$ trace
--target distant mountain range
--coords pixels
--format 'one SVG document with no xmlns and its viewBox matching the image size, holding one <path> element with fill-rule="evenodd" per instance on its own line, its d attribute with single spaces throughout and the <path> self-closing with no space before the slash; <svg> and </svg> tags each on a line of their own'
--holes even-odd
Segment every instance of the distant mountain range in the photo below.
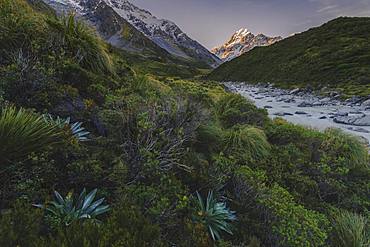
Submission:
<svg viewBox="0 0 370 247">
<path fill-rule="evenodd" d="M 234 33 L 228 41 L 224 44 L 211 50 L 212 52 L 224 61 L 229 61 L 251 50 L 256 47 L 261 46 L 267 46 L 275 43 L 282 40 L 282 37 L 269 37 L 263 34 L 255 35 L 248 30 L 243 28 Z"/>
<path fill-rule="evenodd" d="M 46 3 L 53 7 L 57 12 L 62 13 L 73 11 L 77 16 L 85 19 L 95 26 L 98 31 L 103 38 L 113 45 L 126 50 L 133 51 L 150 51 L 159 54 L 164 52 L 179 58 L 204 63 L 210 66 L 215 67 L 221 63 L 221 60 L 196 41 L 192 39 L 175 24 L 171 21 L 157 18 L 148 11 L 139 8 L 126 0 L 42 0 Z"/>
<path fill-rule="evenodd" d="M 224 63 L 216 69 L 209 75 L 209 79 L 224 81 L 239 81 L 253 83 L 260 83 L 267 82 L 274 83 L 281 86 L 288 87 L 310 86 L 316 88 L 327 86 L 333 86 L 343 88 L 347 88 L 352 86 L 351 90 L 358 90 L 353 94 L 363 94 L 365 88 L 370 93 L 370 18 L 366 17 L 342 17 L 331 21 L 323 25 L 295 35 L 285 39 L 273 45 L 266 47 L 258 47 L 250 51 L 231 61 Z"/>
</svg>

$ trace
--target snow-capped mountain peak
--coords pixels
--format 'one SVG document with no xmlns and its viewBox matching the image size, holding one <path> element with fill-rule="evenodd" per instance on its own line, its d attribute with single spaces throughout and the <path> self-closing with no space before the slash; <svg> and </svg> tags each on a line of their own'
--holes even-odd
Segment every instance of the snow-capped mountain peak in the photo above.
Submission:
<svg viewBox="0 0 370 247">
<path fill-rule="evenodd" d="M 245 36 L 251 33 L 247 28 L 241 28 L 241 29 L 237 31 L 234 35 L 239 36 Z"/>
<path fill-rule="evenodd" d="M 280 41 L 283 37 L 269 37 L 263 34 L 255 35 L 246 28 L 241 28 L 240 30 L 236 31 L 226 43 L 218 47 L 212 48 L 212 52 L 219 57 L 224 61 L 229 61 L 251 50 L 255 47 L 260 46 L 267 46 Z"/>
</svg>

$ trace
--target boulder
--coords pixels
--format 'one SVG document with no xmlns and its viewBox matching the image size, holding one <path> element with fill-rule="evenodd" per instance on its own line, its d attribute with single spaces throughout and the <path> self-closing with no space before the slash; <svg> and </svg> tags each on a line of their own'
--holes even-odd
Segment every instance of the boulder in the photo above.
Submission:
<svg viewBox="0 0 370 247">
<path fill-rule="evenodd" d="M 293 114 L 285 112 L 277 112 L 275 113 L 274 114 L 274 115 L 279 116 L 292 116 Z"/>
<path fill-rule="evenodd" d="M 297 102 L 293 99 L 288 99 L 283 102 L 285 103 L 293 103 Z"/>
<path fill-rule="evenodd" d="M 354 130 L 353 131 L 364 133 L 370 133 L 370 131 L 367 130 L 363 128 L 357 127 L 352 129 Z"/>
<path fill-rule="evenodd" d="M 354 116 L 350 116 L 346 115 L 348 116 L 338 116 L 334 118 L 334 122 L 342 124 L 352 125 L 357 126 L 370 126 L 370 115 Z"/>
<path fill-rule="evenodd" d="M 307 102 L 305 101 L 301 102 L 298 106 L 299 107 L 312 107 L 313 106 L 312 103 Z"/>
<path fill-rule="evenodd" d="M 370 107 L 370 99 L 368 100 L 367 100 L 363 102 L 362 102 L 361 106 L 366 107 L 364 108 Z"/>
<path fill-rule="evenodd" d="M 346 111 L 339 111 L 333 114 L 336 116 L 341 116 L 342 117 L 347 116 L 350 114 Z"/>
<path fill-rule="evenodd" d="M 297 88 L 292 90 L 288 93 L 292 94 L 296 94 L 300 92 L 302 90 L 299 88 Z"/>
<path fill-rule="evenodd" d="M 295 114 L 300 115 L 306 115 L 307 113 L 303 111 L 296 111 Z"/>
</svg>

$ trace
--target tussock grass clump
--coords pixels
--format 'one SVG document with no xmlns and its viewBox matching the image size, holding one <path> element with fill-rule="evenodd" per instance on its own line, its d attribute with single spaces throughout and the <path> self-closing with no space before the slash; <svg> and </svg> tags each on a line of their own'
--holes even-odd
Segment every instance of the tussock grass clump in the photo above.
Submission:
<svg viewBox="0 0 370 247">
<path fill-rule="evenodd" d="M 341 247 L 362 247 L 369 246 L 370 244 L 369 226 L 366 218 L 360 215 L 346 211 L 342 211 L 333 217 L 333 238 L 334 246 Z"/>
<path fill-rule="evenodd" d="M 65 49 L 67 53 L 74 57 L 81 66 L 87 69 L 97 72 L 113 72 L 112 62 L 108 54 L 106 44 L 95 34 L 94 30 L 81 21 L 76 19 L 74 15 L 71 14 L 67 16 L 59 18 L 48 18 L 47 22 L 51 29 L 55 31 L 54 43 L 59 46 Z"/>
<path fill-rule="evenodd" d="M 225 134 L 224 130 L 215 124 L 211 123 L 212 124 L 202 125 L 197 129 L 197 138 L 196 136 L 198 148 L 199 147 L 202 151 L 203 150 L 211 152 L 217 152 L 221 150 L 222 150 L 223 144 L 224 134 Z"/>
<path fill-rule="evenodd" d="M 4 107 L 0 114 L 0 159 L 1 163 L 8 161 L 19 160 L 34 152 L 38 151 L 58 142 L 61 132 L 57 127 L 46 122 L 43 117 L 27 111 L 24 109 L 17 109 L 14 107 Z"/>
<path fill-rule="evenodd" d="M 364 144 L 356 137 L 346 133 L 339 129 L 330 128 L 325 131 L 326 137 L 323 142 L 321 146 L 322 152 L 326 155 L 331 157 L 335 157 L 343 162 L 346 167 L 350 169 L 358 168 L 362 168 L 369 169 L 369 158 L 368 151 Z"/>
<path fill-rule="evenodd" d="M 219 100 L 219 101 L 216 105 L 216 112 L 222 124 L 227 128 L 231 127 L 238 124 L 246 124 L 262 126 L 268 121 L 267 112 L 263 109 L 258 109 L 253 103 L 242 96 L 237 94 L 227 94 Z"/>
<path fill-rule="evenodd" d="M 263 159 L 267 157 L 270 153 L 271 146 L 267 140 L 265 133 L 260 129 L 254 127 L 246 126 L 236 126 L 227 133 L 225 138 L 226 150 L 231 154 L 236 157 L 241 157 L 248 158 L 248 157 L 254 160 Z"/>
</svg>

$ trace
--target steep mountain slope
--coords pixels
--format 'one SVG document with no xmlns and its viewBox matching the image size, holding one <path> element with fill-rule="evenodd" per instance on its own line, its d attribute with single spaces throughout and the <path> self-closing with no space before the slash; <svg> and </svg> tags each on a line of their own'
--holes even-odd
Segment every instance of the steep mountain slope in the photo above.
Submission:
<svg viewBox="0 0 370 247">
<path fill-rule="evenodd" d="M 188 60 L 192 60 L 214 66 L 219 64 L 220 60 L 205 48 L 197 42 L 188 37 L 178 26 L 172 22 L 165 20 L 158 19 L 149 12 L 141 9 L 132 4 L 126 0 L 44 0 L 59 12 L 74 11 L 80 16 L 90 21 L 104 38 L 106 40 L 113 45 L 126 50 L 149 50 L 164 55 L 163 51 L 179 58 Z"/>
<path fill-rule="evenodd" d="M 212 52 L 219 57 L 224 61 L 229 61 L 251 50 L 255 47 L 260 46 L 267 46 L 275 43 L 283 39 L 280 37 L 269 37 L 262 34 L 255 35 L 247 29 L 242 28 L 233 34 L 229 40 L 224 44 L 213 49 L 212 48 Z"/>
<path fill-rule="evenodd" d="M 121 16 L 161 47 L 174 55 L 186 58 L 190 57 L 207 63 L 208 64 L 215 66 L 219 64 L 220 60 L 199 43 L 193 40 L 186 34 L 174 23 L 168 20 L 160 19 L 157 18 L 147 11 L 139 8 L 126 0 L 106 0 L 107 3 Z"/>
<path fill-rule="evenodd" d="M 343 87 L 351 85 L 356 85 L 369 90 L 370 80 L 370 18 L 354 18 L 342 17 L 329 22 L 320 27 L 314 28 L 286 39 L 271 46 L 267 47 L 259 47 L 229 62 L 225 63 L 215 70 L 209 76 L 210 79 L 225 81 L 227 80 L 242 81 L 246 81 L 251 83 L 266 82 L 271 82 L 279 84 L 283 86 L 305 86 L 309 85 L 315 87 L 328 86 Z"/>
<path fill-rule="evenodd" d="M 97 0 L 42 0 L 55 9 L 59 13 L 74 12 L 78 17 L 83 18 L 93 25 L 104 39 L 116 47 L 131 51 L 137 51 L 142 53 L 146 52 L 150 54 L 153 53 L 156 55 L 167 56 L 167 52 L 159 47 L 122 17 L 115 12 L 105 1 Z"/>
</svg>

